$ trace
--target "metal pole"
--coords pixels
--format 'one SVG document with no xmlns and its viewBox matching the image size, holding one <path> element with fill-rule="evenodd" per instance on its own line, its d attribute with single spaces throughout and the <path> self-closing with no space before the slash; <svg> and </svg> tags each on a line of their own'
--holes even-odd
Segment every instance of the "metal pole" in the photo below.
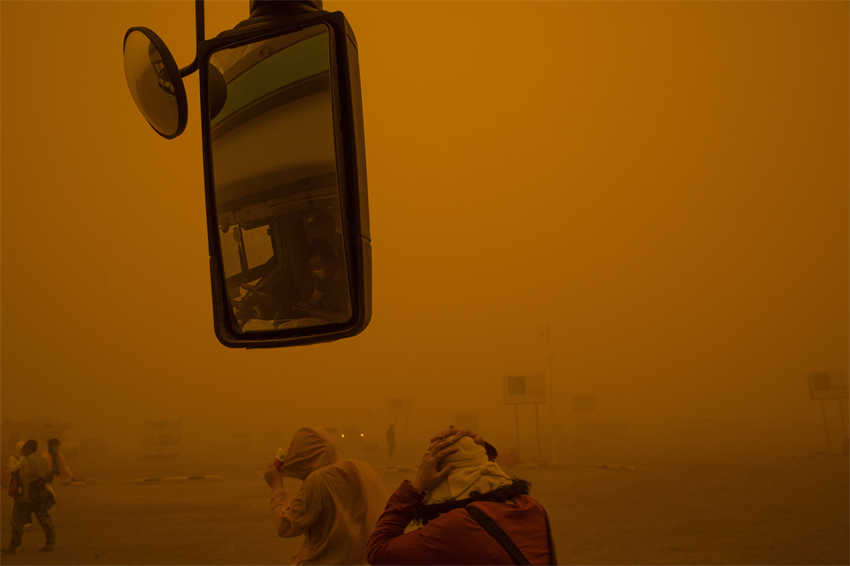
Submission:
<svg viewBox="0 0 850 566">
<path fill-rule="evenodd" d="M 195 0 L 195 7 L 196 33 L 196 44 L 195 57 L 191 63 L 179 71 L 181 77 L 187 76 L 198 69 L 198 55 L 201 43 L 205 40 L 205 27 L 204 4 L 204 0 Z"/>
<path fill-rule="evenodd" d="M 196 29 L 196 53 L 201 44 L 205 39 L 205 23 L 204 4 L 204 0 L 196 0 L 195 3 Z"/>
<path fill-rule="evenodd" d="M 553 363 L 554 353 L 552 348 L 551 325 L 547 325 L 547 365 L 549 397 L 548 400 L 548 415 L 549 431 L 548 454 L 547 459 L 550 464 L 554 464 L 556 457 L 554 453 L 555 443 L 555 414 L 553 388 L 554 377 L 553 372 Z"/>
<path fill-rule="evenodd" d="M 519 425 L 519 421 L 518 404 L 514 404 L 515 410 L 515 450 L 517 458 L 519 458 L 520 448 Z"/>
<path fill-rule="evenodd" d="M 841 415 L 843 451 L 846 456 L 850 451 L 850 430 L 848 430 L 849 426 L 847 420 L 847 398 L 843 399 L 839 399 L 839 408 Z"/>
<path fill-rule="evenodd" d="M 822 398 L 820 401 L 821 408 L 824 427 L 825 440 L 826 444 L 826 451 L 829 452 L 831 447 L 830 444 L 830 439 L 828 425 L 827 415 L 825 407 L 825 403 Z"/>
<path fill-rule="evenodd" d="M 539 404 L 535 402 L 535 419 L 536 429 L 537 451 L 537 456 L 539 462 L 542 458 L 542 451 L 540 434 L 539 421 Z"/>
<path fill-rule="evenodd" d="M 404 431 L 405 439 L 409 438 L 409 422 L 410 410 L 408 406 L 405 411 L 404 416 L 405 414 L 404 423 Z"/>
</svg>

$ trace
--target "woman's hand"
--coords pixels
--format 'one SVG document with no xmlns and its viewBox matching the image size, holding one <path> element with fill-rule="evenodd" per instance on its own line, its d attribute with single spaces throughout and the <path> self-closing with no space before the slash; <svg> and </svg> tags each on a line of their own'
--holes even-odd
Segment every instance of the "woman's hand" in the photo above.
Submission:
<svg viewBox="0 0 850 566">
<path fill-rule="evenodd" d="M 477 444 L 484 448 L 490 461 L 495 461 L 498 455 L 498 452 L 494 446 L 487 442 L 477 433 L 464 429 L 458 429 L 451 425 L 450 424 L 449 428 L 439 433 L 430 439 L 432 443 L 437 442 L 454 434 L 458 434 L 469 437 Z"/>
<path fill-rule="evenodd" d="M 485 443 L 482 438 L 478 434 L 466 429 L 458 429 L 451 425 L 450 424 L 449 428 L 439 433 L 430 439 L 431 443 L 437 442 L 456 434 L 472 438 L 475 443 L 483 446 Z"/>
<path fill-rule="evenodd" d="M 455 468 L 455 466 L 442 466 L 443 459 L 449 455 L 455 453 L 458 449 L 452 445 L 465 435 L 459 433 L 455 433 L 431 444 L 423 457 L 416 475 L 412 483 L 413 487 L 419 491 L 426 492 L 430 491 L 446 478 Z"/>
<path fill-rule="evenodd" d="M 279 488 L 283 488 L 282 474 L 273 466 L 275 465 L 270 465 L 264 474 L 264 478 L 269 487 L 273 489 Z"/>
</svg>

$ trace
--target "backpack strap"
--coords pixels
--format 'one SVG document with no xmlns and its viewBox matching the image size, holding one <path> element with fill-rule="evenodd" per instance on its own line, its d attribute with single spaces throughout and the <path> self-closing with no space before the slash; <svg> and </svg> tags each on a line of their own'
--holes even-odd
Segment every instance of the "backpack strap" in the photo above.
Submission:
<svg viewBox="0 0 850 566">
<path fill-rule="evenodd" d="M 547 530 L 547 535 L 549 546 L 550 552 L 551 564 L 556 565 L 558 564 L 556 556 L 556 553 L 554 544 L 550 525 L 548 515 L 544 509 L 543 509 Z"/>
<path fill-rule="evenodd" d="M 510 537 L 492 518 L 479 508 L 469 504 L 466 509 L 470 516 L 501 545 L 504 549 L 511 557 L 514 563 L 520 565 L 530 565 L 530 563 Z"/>
</svg>

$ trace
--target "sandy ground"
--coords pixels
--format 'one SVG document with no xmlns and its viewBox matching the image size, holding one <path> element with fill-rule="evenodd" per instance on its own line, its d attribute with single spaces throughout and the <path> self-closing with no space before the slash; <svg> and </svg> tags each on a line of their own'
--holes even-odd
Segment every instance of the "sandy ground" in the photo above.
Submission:
<svg viewBox="0 0 850 566">
<path fill-rule="evenodd" d="M 737 456 L 690 458 L 659 455 L 628 462 L 577 462 L 558 470 L 520 469 L 513 472 L 532 481 L 532 492 L 549 510 L 560 563 L 589 564 L 848 564 L 848 461 L 846 457 L 813 453 L 773 457 Z M 53 514 L 58 532 L 57 549 L 52 553 L 37 552 L 44 539 L 37 525 L 25 534 L 24 543 L 16 555 L 3 557 L 3 564 L 262 564 L 287 563 L 300 540 L 275 537 L 268 510 L 267 491 L 256 470 L 245 474 L 227 473 L 219 481 L 194 481 L 140 485 L 118 477 L 102 479 L 94 484 L 62 488 Z M 3 545 L 8 544 L 10 499 L 3 497 Z M 405 474 L 383 473 L 388 486 L 395 488 Z"/>
</svg>

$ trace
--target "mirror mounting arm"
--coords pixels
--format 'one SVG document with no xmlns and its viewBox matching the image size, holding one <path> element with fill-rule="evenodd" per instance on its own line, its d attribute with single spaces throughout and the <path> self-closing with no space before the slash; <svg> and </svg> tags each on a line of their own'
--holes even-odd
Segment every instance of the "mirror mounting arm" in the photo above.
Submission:
<svg viewBox="0 0 850 566">
<path fill-rule="evenodd" d="M 204 41 L 205 31 L 204 6 L 204 0 L 195 0 L 196 39 L 196 55 L 192 62 L 187 66 L 181 69 L 180 70 L 180 76 L 183 77 L 188 76 L 198 69 L 198 53 L 200 44 Z"/>
</svg>

